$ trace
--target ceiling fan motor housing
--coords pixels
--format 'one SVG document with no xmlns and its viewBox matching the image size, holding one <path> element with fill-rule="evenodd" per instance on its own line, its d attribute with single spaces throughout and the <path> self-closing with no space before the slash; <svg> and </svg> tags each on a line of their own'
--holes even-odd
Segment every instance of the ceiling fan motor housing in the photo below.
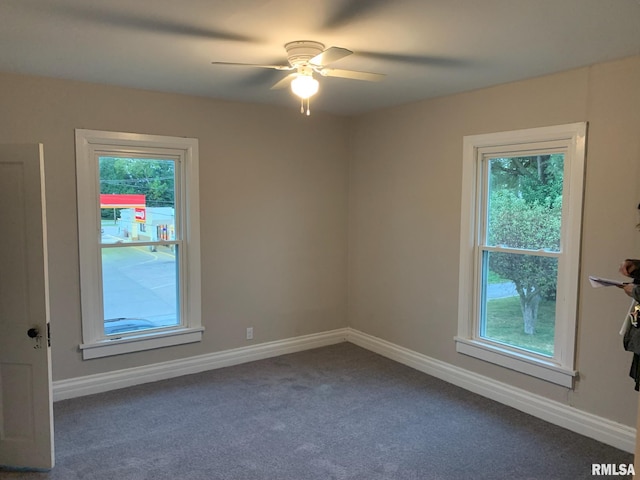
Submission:
<svg viewBox="0 0 640 480">
<path fill-rule="evenodd" d="M 309 60 L 324 51 L 325 47 L 322 43 L 311 41 L 295 41 L 285 44 L 285 48 L 287 52 L 287 58 L 290 65 L 296 67 L 303 66 L 308 63 Z"/>
</svg>

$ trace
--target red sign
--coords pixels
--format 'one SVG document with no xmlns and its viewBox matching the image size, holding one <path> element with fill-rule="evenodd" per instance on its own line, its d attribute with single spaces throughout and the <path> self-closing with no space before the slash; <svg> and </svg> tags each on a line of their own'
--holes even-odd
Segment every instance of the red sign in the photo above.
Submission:
<svg viewBox="0 0 640 480">
<path fill-rule="evenodd" d="M 146 209 L 144 208 L 135 208 L 135 221 L 138 223 L 145 223 L 146 221 Z"/>
<path fill-rule="evenodd" d="M 133 208 L 140 207 L 144 208 L 146 204 L 146 196 L 142 194 L 100 194 L 100 204 L 101 208 Z"/>
</svg>

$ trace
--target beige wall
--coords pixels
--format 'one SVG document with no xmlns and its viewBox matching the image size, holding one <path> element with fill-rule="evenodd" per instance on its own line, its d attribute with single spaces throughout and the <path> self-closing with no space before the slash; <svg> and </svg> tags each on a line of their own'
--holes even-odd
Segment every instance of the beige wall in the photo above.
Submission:
<svg viewBox="0 0 640 480">
<path fill-rule="evenodd" d="M 588 274 L 616 277 L 619 260 L 628 256 L 640 257 L 640 233 L 635 231 L 640 180 L 640 56 L 558 74 L 379 111 L 355 119 L 349 186 L 349 326 L 424 354 L 630 426 L 635 426 L 637 396 L 628 372 L 632 356 L 622 349 L 618 330 L 630 302 L 619 290 L 592 289 L 586 280 Z M 462 140 L 467 135 L 576 122 L 589 121 L 582 250 L 582 275 L 579 303 L 577 367 L 581 375 L 573 391 L 456 353 L 453 338 L 457 331 L 457 293 L 459 258 Z"/>
<path fill-rule="evenodd" d="M 348 119 L 315 113 L 309 118 L 300 115 L 294 100 L 288 109 L 245 104 L 48 79 L 4 74 L 0 76 L 0 143 L 40 142 L 44 143 L 49 245 L 53 372 L 54 381 L 249 345 L 245 338 L 245 327 L 254 326 L 254 344 L 334 329 L 346 326 L 346 262 Z M 82 362 L 78 346 L 81 341 L 74 137 L 74 128 L 81 128 L 193 137 L 199 138 L 200 166 L 203 323 L 207 330 L 201 343 Z"/>
<path fill-rule="evenodd" d="M 310 118 L 301 117 L 294 106 L 286 109 L 0 73 L 0 143 L 43 142 L 45 154 L 50 266 L 54 381 L 250 345 L 244 339 L 245 327 L 254 326 L 256 343 L 350 326 L 421 353 L 633 427 L 637 396 L 627 375 L 631 357 L 623 351 L 617 330 L 629 304 L 619 291 L 591 289 L 585 279 L 589 273 L 614 277 L 620 258 L 640 255 L 640 233 L 635 231 L 640 175 L 640 56 L 625 60 L 384 110 L 350 119 L 315 112 Z M 577 364 L 581 378 L 572 391 L 456 353 L 453 338 L 457 329 L 457 292 L 459 253 L 462 136 L 580 121 L 589 121 Z M 194 137 L 200 140 L 200 171 L 204 342 L 83 362 L 77 345 L 81 342 L 75 182 L 74 128 L 97 129 Z"/>
</svg>

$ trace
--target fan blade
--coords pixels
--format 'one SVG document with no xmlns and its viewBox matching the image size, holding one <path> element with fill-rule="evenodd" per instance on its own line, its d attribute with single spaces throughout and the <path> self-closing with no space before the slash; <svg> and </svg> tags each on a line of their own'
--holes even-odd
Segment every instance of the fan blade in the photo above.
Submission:
<svg viewBox="0 0 640 480">
<path fill-rule="evenodd" d="M 236 66 L 245 67 L 263 68 L 268 69 L 281 70 L 285 71 L 286 70 L 293 70 L 294 67 L 286 65 L 272 65 L 250 64 L 246 63 L 226 62 L 210 62 L 214 65 Z"/>
<path fill-rule="evenodd" d="M 343 5 L 333 12 L 333 13 L 324 23 L 323 27 L 326 29 L 339 28 L 369 14 L 382 7 L 385 7 L 393 3 L 386 0 L 343 0 Z"/>
<path fill-rule="evenodd" d="M 324 76 L 343 78 L 376 82 L 384 79 L 385 75 L 381 74 L 348 70 L 338 69 L 324 68 L 319 73 Z"/>
<path fill-rule="evenodd" d="M 291 73 L 280 80 L 271 87 L 272 90 L 277 89 L 286 88 L 290 83 L 297 75 L 297 73 Z"/>
<path fill-rule="evenodd" d="M 46 7 L 50 14 L 74 18 L 81 21 L 87 21 L 108 26 L 114 28 L 142 31 L 158 34 L 167 33 L 175 35 L 233 41 L 255 43 L 260 42 L 257 38 L 215 29 L 193 25 L 172 19 L 165 19 L 138 14 L 131 12 L 123 13 L 107 8 L 91 5 L 85 5 L 50 5 Z"/>
<path fill-rule="evenodd" d="M 314 65 L 321 66 L 328 65 L 354 53 L 347 49 L 333 46 L 325 50 L 319 54 L 309 60 L 309 63 Z"/>
<path fill-rule="evenodd" d="M 255 69 L 251 69 L 239 78 L 233 80 L 234 84 L 242 88 L 259 89 L 264 90 L 270 88 L 271 85 L 282 78 L 282 73 L 279 71 L 271 69 L 263 69 L 257 68 Z"/>
<path fill-rule="evenodd" d="M 447 67 L 452 67 L 463 66 L 469 63 L 465 60 L 448 57 L 423 55 L 400 54 L 376 52 L 362 51 L 358 50 L 356 55 L 359 57 L 370 58 L 375 60 L 379 60 L 396 62 L 417 65 Z"/>
</svg>

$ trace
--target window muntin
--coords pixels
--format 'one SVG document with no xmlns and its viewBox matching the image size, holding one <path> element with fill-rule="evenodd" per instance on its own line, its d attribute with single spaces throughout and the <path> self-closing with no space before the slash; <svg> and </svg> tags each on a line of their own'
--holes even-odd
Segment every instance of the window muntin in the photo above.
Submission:
<svg viewBox="0 0 640 480">
<path fill-rule="evenodd" d="M 200 298 L 198 158 L 198 144 L 196 139 L 86 130 L 76 130 L 79 232 L 83 342 L 80 346 L 86 359 L 199 341 L 202 337 Z"/>
<path fill-rule="evenodd" d="M 579 123 L 558 126 L 464 137 L 464 149 L 458 334 L 456 338 L 456 351 L 565 386 L 573 385 L 576 315 L 586 124 Z M 525 319 L 530 331 L 525 333 Z M 524 275 L 513 275 L 521 270 Z"/>
</svg>

